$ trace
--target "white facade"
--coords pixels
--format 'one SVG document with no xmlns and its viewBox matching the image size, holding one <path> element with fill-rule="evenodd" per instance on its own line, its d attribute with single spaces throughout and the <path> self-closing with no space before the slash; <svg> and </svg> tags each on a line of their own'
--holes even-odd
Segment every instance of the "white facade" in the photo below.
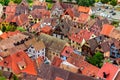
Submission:
<svg viewBox="0 0 120 80">
<path fill-rule="evenodd" d="M 33 48 L 32 46 L 28 48 L 27 52 L 29 57 L 33 58 L 34 59 L 38 58 L 39 57 L 45 57 L 45 48 L 41 50 L 36 51 L 34 47 Z"/>
</svg>

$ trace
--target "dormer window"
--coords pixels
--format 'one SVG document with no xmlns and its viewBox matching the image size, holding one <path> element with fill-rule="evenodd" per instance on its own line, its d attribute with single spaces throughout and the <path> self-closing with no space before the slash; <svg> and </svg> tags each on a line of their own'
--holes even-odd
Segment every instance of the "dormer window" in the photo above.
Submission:
<svg viewBox="0 0 120 80">
<path fill-rule="evenodd" d="M 19 63 L 18 61 L 18 66 L 20 70 L 24 70 L 22 69 L 26 68 L 26 64 L 25 61 L 20 61 Z"/>
<path fill-rule="evenodd" d="M 103 77 L 106 78 L 107 78 L 109 74 L 108 74 L 105 72 L 103 72 Z"/>
<path fill-rule="evenodd" d="M 66 50 L 66 54 L 69 54 L 69 51 Z"/>
</svg>

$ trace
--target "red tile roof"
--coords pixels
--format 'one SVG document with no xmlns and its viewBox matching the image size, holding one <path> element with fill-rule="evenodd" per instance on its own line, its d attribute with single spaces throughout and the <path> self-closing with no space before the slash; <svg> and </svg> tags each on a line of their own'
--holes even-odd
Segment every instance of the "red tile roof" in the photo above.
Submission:
<svg viewBox="0 0 120 80">
<path fill-rule="evenodd" d="M 78 22 L 81 23 L 85 23 L 89 20 L 90 16 L 89 14 L 81 13 L 78 19 Z"/>
<path fill-rule="evenodd" d="M 90 76 L 97 76 L 97 74 L 99 70 L 99 68 L 95 66 L 94 66 L 91 64 L 87 62 L 82 59 L 78 58 L 77 60 L 76 57 L 71 57 L 73 58 L 68 58 L 67 61 L 72 64 L 80 68 L 81 71 L 83 75 Z"/>
<path fill-rule="evenodd" d="M 57 67 L 59 67 L 62 62 L 61 58 L 60 58 L 56 56 L 55 56 L 52 62 L 52 66 L 53 65 Z"/>
<path fill-rule="evenodd" d="M 62 56 L 69 57 L 72 52 L 73 54 L 73 48 L 72 47 L 66 46 L 61 53 Z"/>
<path fill-rule="evenodd" d="M 68 8 L 63 15 L 63 16 L 66 15 L 70 15 L 71 18 L 75 17 L 74 16 L 73 12 L 71 8 Z"/>
<path fill-rule="evenodd" d="M 7 6 L 6 9 L 5 13 L 8 15 L 15 15 L 16 9 L 16 5 L 9 5 L 11 6 Z"/>
<path fill-rule="evenodd" d="M 109 35 L 111 32 L 115 27 L 109 24 L 104 24 L 101 32 L 99 32 L 103 35 L 109 36 Z"/>
<path fill-rule="evenodd" d="M 24 14 L 22 14 L 18 16 L 17 15 L 16 22 L 18 26 L 22 26 L 24 24 L 28 22 L 28 16 Z"/>
<path fill-rule="evenodd" d="M 89 40 L 93 33 L 88 31 L 89 30 L 80 30 L 80 32 L 76 34 L 73 33 L 71 36 L 69 36 L 70 39 L 78 43 L 80 43 L 84 40 L 82 39 Z"/>
<path fill-rule="evenodd" d="M 40 29 L 40 23 L 37 23 L 32 26 L 32 30 L 34 30 L 35 31 Z"/>
<path fill-rule="evenodd" d="M 17 34 L 18 33 L 20 33 L 20 31 L 15 31 L 13 32 L 4 32 L 1 36 L 0 34 L 0 38 L 5 39 L 9 37 Z"/>
<path fill-rule="evenodd" d="M 79 6 L 78 9 L 79 12 L 88 13 L 89 13 L 90 9 L 89 7 L 81 6 Z"/>
<path fill-rule="evenodd" d="M 103 72 L 104 72 L 109 75 L 107 77 L 106 80 L 114 80 L 114 78 L 119 68 L 119 67 L 114 65 L 110 63 L 105 63 L 99 71 L 97 75 L 98 77 L 103 78 L 105 78 L 103 76 Z"/>
<path fill-rule="evenodd" d="M 44 33 L 50 34 L 49 33 L 51 32 L 52 28 L 50 26 L 46 26 L 42 28 L 41 27 L 41 31 Z"/>
<path fill-rule="evenodd" d="M 35 69 L 34 63 L 28 56 L 25 52 L 22 51 L 12 54 L 4 59 L 2 59 L 4 60 L 0 62 L 0 66 L 7 67 L 12 69 L 13 73 L 18 74 L 21 72 L 26 72 L 28 74 L 37 75 L 37 73 Z M 20 70 L 20 68 L 18 67 L 19 61 L 21 64 L 21 62 L 25 64 L 26 64 L 26 68 L 22 69 L 24 70 Z M 6 61 L 7 64 L 5 64 Z M 23 65 L 23 64 L 22 63 L 22 65 Z"/>
</svg>

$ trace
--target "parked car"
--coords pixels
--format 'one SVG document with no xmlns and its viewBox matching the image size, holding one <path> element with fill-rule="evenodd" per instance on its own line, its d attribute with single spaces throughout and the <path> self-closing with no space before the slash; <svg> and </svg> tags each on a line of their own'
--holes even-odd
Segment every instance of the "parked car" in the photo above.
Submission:
<svg viewBox="0 0 120 80">
<path fill-rule="evenodd" d="M 115 11 L 112 10 L 108 13 L 113 13 Z"/>
<path fill-rule="evenodd" d="M 112 12 L 112 15 L 116 15 L 115 11 L 113 14 Z"/>
<path fill-rule="evenodd" d="M 101 9 L 102 8 L 98 8 L 97 11 L 100 11 Z"/>
<path fill-rule="evenodd" d="M 105 9 L 108 9 L 110 7 L 106 6 Z"/>
</svg>

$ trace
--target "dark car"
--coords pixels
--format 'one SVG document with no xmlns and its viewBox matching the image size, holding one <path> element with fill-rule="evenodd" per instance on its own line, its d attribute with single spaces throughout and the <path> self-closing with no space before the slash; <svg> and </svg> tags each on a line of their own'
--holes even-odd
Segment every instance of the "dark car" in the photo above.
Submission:
<svg viewBox="0 0 120 80">
<path fill-rule="evenodd" d="M 113 13 L 114 11 L 113 10 L 108 13 Z"/>
<path fill-rule="evenodd" d="M 112 12 L 112 15 L 116 15 L 115 11 L 113 14 Z"/>
<path fill-rule="evenodd" d="M 98 8 L 97 11 L 100 11 L 101 9 L 102 8 Z"/>
<path fill-rule="evenodd" d="M 104 8 L 106 9 L 110 8 L 108 7 L 108 6 Z"/>
</svg>

